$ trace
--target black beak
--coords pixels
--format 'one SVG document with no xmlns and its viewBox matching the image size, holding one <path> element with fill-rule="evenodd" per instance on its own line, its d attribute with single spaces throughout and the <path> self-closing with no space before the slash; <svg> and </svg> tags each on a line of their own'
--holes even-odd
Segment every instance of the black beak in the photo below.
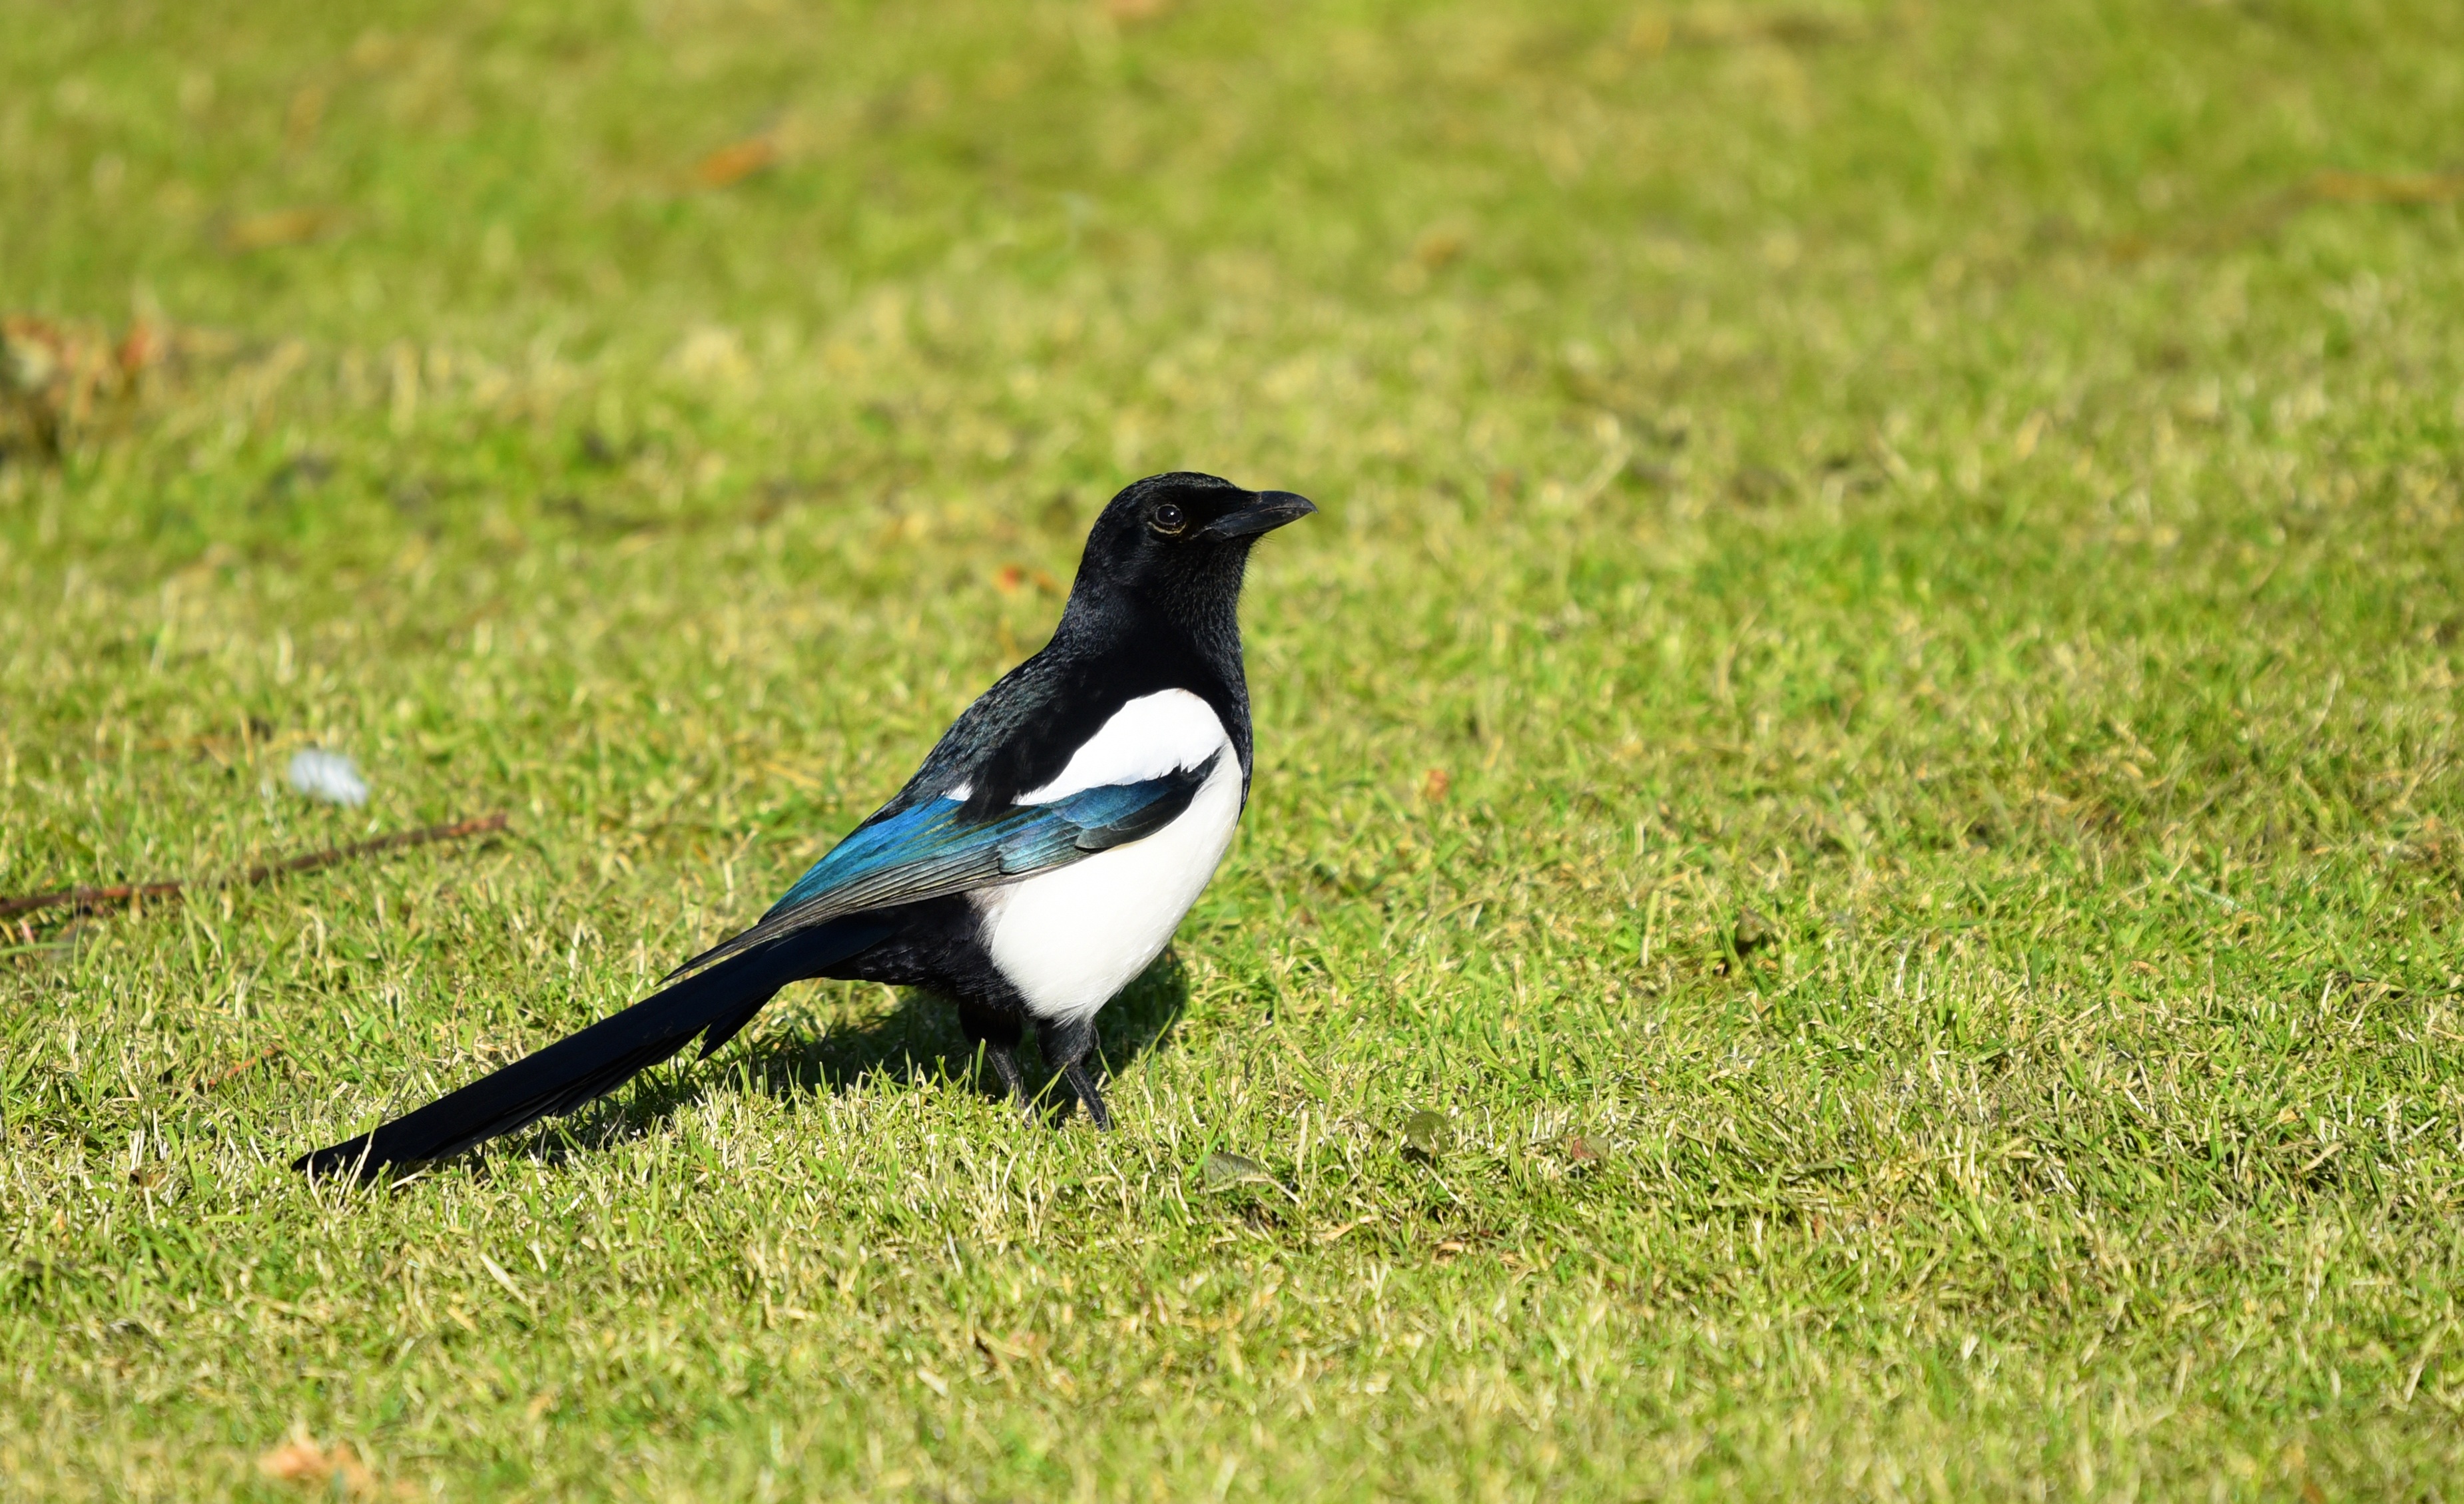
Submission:
<svg viewBox="0 0 2464 1504">
<path fill-rule="evenodd" d="M 1260 534 L 1315 512 L 1318 509 L 1306 498 L 1291 492 L 1271 490 L 1258 493 L 1253 501 L 1244 507 L 1222 516 L 1199 531 L 1198 537 L 1210 539 L 1230 539 Z"/>
</svg>

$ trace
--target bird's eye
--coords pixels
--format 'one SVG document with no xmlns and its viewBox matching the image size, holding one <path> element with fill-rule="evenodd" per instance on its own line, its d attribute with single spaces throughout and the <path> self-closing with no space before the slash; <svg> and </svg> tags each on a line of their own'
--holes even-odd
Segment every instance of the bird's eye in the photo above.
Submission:
<svg viewBox="0 0 2464 1504">
<path fill-rule="evenodd" d="M 1156 507 L 1152 513 L 1152 525 L 1157 533 L 1167 535 L 1174 535 L 1181 533 L 1186 525 L 1186 514 L 1178 505 L 1167 502 Z"/>
</svg>

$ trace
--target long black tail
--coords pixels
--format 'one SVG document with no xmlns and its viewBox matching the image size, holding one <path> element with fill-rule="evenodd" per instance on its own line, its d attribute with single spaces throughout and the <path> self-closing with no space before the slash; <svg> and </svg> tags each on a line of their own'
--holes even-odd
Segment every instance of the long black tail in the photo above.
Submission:
<svg viewBox="0 0 2464 1504">
<path fill-rule="evenodd" d="M 889 936 L 891 925 L 868 916 L 850 916 L 738 954 L 364 1135 L 303 1155 L 292 1166 L 312 1175 L 371 1176 L 380 1166 L 440 1159 L 548 1116 L 570 1111 L 611 1091 L 634 1075 L 678 1053 L 697 1035 L 703 1036 L 705 1057 L 736 1034 L 786 984 L 811 976 Z"/>
</svg>

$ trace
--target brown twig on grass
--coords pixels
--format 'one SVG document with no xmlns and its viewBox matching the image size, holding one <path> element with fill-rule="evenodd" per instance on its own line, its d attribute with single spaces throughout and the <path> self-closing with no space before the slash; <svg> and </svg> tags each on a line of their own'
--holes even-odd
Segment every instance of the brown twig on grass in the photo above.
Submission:
<svg viewBox="0 0 2464 1504">
<path fill-rule="evenodd" d="M 0 918 L 68 905 L 82 912 L 116 904 L 132 903 L 152 898 L 178 898 L 189 890 L 252 886 L 280 875 L 315 871 L 351 860 L 426 844 L 499 832 L 506 828 L 507 816 L 498 813 L 321 850 L 250 868 L 236 876 L 219 880 L 171 880 L 146 883 L 60 889 L 45 893 L 0 898 Z"/>
<path fill-rule="evenodd" d="M 2135 261 L 2164 249 L 2198 252 L 2220 251 L 2246 240 L 2273 232 L 2303 209 L 2322 204 L 2420 207 L 2452 204 L 2464 199 L 2464 172 L 2402 174 L 2320 170 L 2299 184 L 2265 196 L 2238 211 L 2203 225 L 2150 234 L 2124 235 L 2109 243 L 2108 251 L 2120 260 Z"/>
</svg>

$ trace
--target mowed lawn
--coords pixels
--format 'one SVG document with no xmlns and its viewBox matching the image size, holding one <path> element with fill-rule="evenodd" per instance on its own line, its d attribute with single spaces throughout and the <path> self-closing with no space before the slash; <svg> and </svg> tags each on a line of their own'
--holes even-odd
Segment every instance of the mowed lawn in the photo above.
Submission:
<svg viewBox="0 0 2464 1504">
<path fill-rule="evenodd" d="M 14 915 L 0 956 L 0 1494 L 12 1499 L 251 1497 L 1089 1499 L 2457 1498 L 2464 1472 L 2464 11 L 2440 0 L 1674 5 L 1071 0 L 963 4 L 63 5 L 0 2 L 0 313 L 15 315 L 0 465 L 0 894 L 239 871 L 341 843 L 501 813 L 503 832 L 142 905 Z M 766 902 L 899 782 L 952 714 L 1048 632 L 1093 512 L 1126 480 L 1182 467 L 1309 494 L 1324 512 L 1260 548 L 1244 610 L 1260 757 L 1242 838 L 1169 956 L 1103 1019 L 1116 1133 L 1024 1126 L 986 1095 L 943 1004 L 839 983 L 794 990 L 718 1056 L 388 1188 L 312 1188 L 286 1162 L 612 1011 Z M 284 769 L 312 744 L 355 757 L 373 795 L 347 812 L 293 794 Z"/>
</svg>

